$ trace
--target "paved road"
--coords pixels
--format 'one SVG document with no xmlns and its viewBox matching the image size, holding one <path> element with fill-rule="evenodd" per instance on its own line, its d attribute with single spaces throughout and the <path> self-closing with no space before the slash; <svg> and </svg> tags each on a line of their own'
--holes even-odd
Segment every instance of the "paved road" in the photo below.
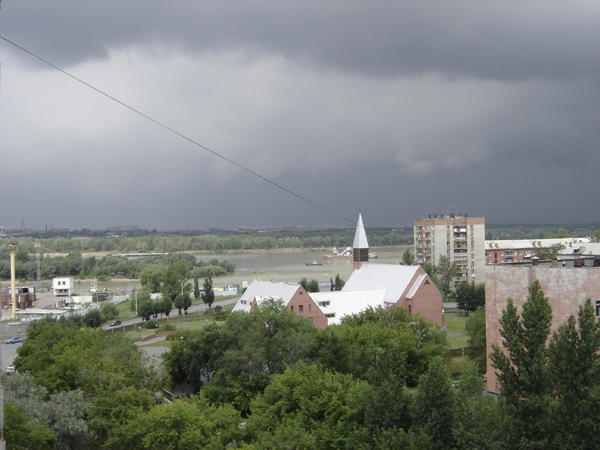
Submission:
<svg viewBox="0 0 600 450">
<path fill-rule="evenodd" d="M 7 367 L 13 364 L 13 362 L 16 356 L 17 349 L 21 347 L 22 343 L 14 344 L 7 344 L 3 341 L 15 336 L 6 334 L 7 335 L 0 335 L 0 350 L 1 358 L 0 371 L 5 372 Z M 212 307 L 219 305 L 223 306 L 237 303 L 239 297 L 221 300 L 216 300 Z M 193 305 L 188 309 L 188 313 L 199 313 L 206 310 L 207 306 L 203 303 Z M 122 325 L 142 324 L 143 322 L 138 316 L 137 318 L 122 321 Z M 178 316 L 178 309 L 173 309 L 170 314 L 172 316 Z M 107 324 L 103 329 L 111 329 Z M 167 349 L 164 349 L 156 351 L 159 353 Z"/>
<path fill-rule="evenodd" d="M 188 310 L 188 314 L 200 313 L 207 309 L 207 305 L 203 303 L 199 303 L 191 306 Z M 217 300 L 212 304 L 213 308 L 218 305 L 223 306 L 237 303 L 240 297 L 231 298 L 222 300 Z M 136 318 L 120 321 L 123 323 L 118 327 L 124 326 L 142 324 L 143 320 L 137 316 Z M 179 315 L 178 310 L 179 309 L 173 308 L 170 314 L 170 317 L 174 317 Z M 103 327 L 106 331 L 111 328 L 108 324 Z"/>
<path fill-rule="evenodd" d="M 13 344 L 6 344 L 3 338 L 0 344 L 1 360 L 2 358 L 1 364 L 1 368 L 2 372 L 6 372 L 6 368 L 11 365 L 12 365 L 14 360 L 16 356 L 17 349 L 21 347 L 23 343 Z M 9 337 L 5 338 L 8 339 Z"/>
</svg>

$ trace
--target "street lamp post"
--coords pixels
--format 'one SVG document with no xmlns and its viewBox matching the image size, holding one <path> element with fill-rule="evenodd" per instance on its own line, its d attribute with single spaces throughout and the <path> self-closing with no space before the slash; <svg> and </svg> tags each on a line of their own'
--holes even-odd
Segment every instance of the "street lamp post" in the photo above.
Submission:
<svg viewBox="0 0 600 450">
<path fill-rule="evenodd" d="M 183 286 L 186 281 L 187 283 L 187 279 L 183 279 L 181 283 L 181 294 L 183 294 Z"/>
</svg>

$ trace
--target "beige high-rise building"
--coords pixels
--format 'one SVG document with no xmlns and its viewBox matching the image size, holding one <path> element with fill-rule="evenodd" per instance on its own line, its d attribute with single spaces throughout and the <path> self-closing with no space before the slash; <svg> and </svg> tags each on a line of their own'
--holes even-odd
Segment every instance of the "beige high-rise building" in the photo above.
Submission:
<svg viewBox="0 0 600 450">
<path fill-rule="evenodd" d="M 455 280 L 455 284 L 473 281 L 477 283 L 485 282 L 485 218 L 470 217 L 457 214 L 443 215 L 444 214 L 422 219 L 414 220 L 414 248 L 417 265 L 426 262 L 438 265 L 441 256 L 447 257 L 458 266 L 460 271 Z"/>
</svg>

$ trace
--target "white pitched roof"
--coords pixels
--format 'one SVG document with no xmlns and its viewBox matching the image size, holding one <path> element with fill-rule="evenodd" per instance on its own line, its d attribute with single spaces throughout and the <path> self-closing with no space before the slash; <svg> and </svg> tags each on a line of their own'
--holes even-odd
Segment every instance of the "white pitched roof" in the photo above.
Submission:
<svg viewBox="0 0 600 450">
<path fill-rule="evenodd" d="M 532 239 L 510 240 L 485 240 L 485 247 L 486 251 L 497 249 L 512 249 L 516 250 L 521 249 L 540 248 L 538 247 L 548 248 L 552 246 L 552 245 L 561 244 L 568 248 L 573 247 L 582 243 L 586 243 L 591 240 L 588 238 L 555 238 L 551 239 Z"/>
<path fill-rule="evenodd" d="M 254 298 L 260 299 L 266 297 L 280 298 L 286 306 L 298 289 L 300 285 L 296 283 L 289 283 L 268 281 L 254 280 L 248 287 L 235 306 L 232 311 L 241 311 L 250 312 Z"/>
<path fill-rule="evenodd" d="M 385 289 L 374 289 L 376 290 L 352 291 L 347 292 L 341 291 L 331 291 L 312 293 L 308 293 L 317 304 L 324 314 L 335 314 L 335 317 L 327 317 L 328 325 L 339 324 L 344 316 L 358 313 L 370 307 L 385 306 Z M 323 302 L 329 302 L 327 306 L 322 306 Z"/>
<path fill-rule="evenodd" d="M 359 212 L 359 216 L 357 224 L 355 236 L 353 246 L 353 248 L 364 249 L 368 249 L 369 247 L 365 230 L 363 223 L 361 214 Z"/>
<path fill-rule="evenodd" d="M 363 265 L 360 269 L 355 270 L 343 287 L 342 291 L 346 292 L 353 291 L 363 291 L 373 289 L 385 289 L 385 301 L 391 303 L 397 302 L 417 271 L 419 266 L 410 266 L 386 264 L 378 264 L 368 263 Z"/>
<path fill-rule="evenodd" d="M 572 244 L 572 247 L 568 247 L 560 251 L 559 254 L 564 255 L 582 255 L 580 256 L 600 255 L 600 243 L 590 243 L 582 243 Z"/>
</svg>

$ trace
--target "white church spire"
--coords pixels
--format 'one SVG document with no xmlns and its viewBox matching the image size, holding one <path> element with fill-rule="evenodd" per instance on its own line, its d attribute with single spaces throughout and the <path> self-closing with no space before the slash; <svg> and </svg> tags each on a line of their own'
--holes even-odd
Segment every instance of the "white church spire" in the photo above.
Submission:
<svg viewBox="0 0 600 450">
<path fill-rule="evenodd" d="M 362 216 L 359 212 L 359 216 L 357 224 L 355 236 L 353 245 L 353 249 L 368 249 L 369 247 L 365 230 L 363 223 Z"/>
</svg>

